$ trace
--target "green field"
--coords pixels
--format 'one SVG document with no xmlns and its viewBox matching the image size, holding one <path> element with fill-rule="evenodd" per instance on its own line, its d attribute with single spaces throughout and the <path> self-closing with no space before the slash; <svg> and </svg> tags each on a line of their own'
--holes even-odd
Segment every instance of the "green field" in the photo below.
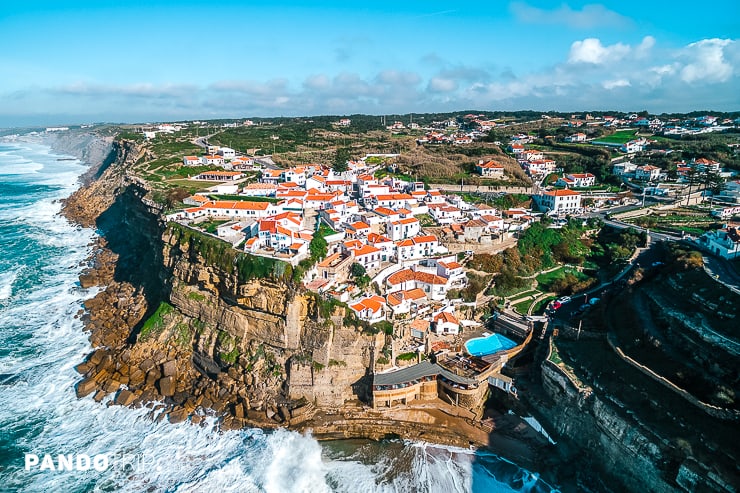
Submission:
<svg viewBox="0 0 740 493">
<path fill-rule="evenodd" d="M 623 131 L 619 131 L 607 136 L 600 137 L 593 142 L 595 144 L 602 143 L 619 144 L 623 144 L 635 138 L 636 130 L 625 130 Z"/>
</svg>

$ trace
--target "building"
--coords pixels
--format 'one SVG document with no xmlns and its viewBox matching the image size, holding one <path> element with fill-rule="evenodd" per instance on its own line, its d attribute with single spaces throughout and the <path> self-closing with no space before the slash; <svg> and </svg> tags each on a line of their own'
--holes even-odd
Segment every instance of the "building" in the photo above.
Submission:
<svg viewBox="0 0 740 493">
<path fill-rule="evenodd" d="M 370 245 L 362 245 L 351 250 L 356 262 L 362 265 L 367 270 L 379 268 L 381 261 L 382 253 L 380 249 Z"/>
<path fill-rule="evenodd" d="M 544 155 L 542 151 L 534 150 L 526 150 L 521 153 L 521 158 L 528 161 L 540 160 L 544 159 Z"/>
<path fill-rule="evenodd" d="M 696 168 L 696 170 L 702 173 L 708 172 L 711 173 L 719 173 L 721 170 L 721 164 L 716 161 L 704 158 L 694 159 L 690 164 L 691 166 Z"/>
<path fill-rule="evenodd" d="M 348 280 L 353 259 L 352 255 L 342 252 L 337 252 L 327 257 L 322 261 L 317 264 L 318 277 L 322 279 L 328 280 L 338 284 L 344 283 Z"/>
<path fill-rule="evenodd" d="M 740 203 L 740 180 L 735 180 L 726 182 L 725 188 L 717 195 L 716 200 L 725 202 L 736 203 Z"/>
<path fill-rule="evenodd" d="M 183 165 L 188 166 L 198 166 L 202 164 L 201 159 L 200 157 L 196 156 L 184 156 L 183 159 Z"/>
<path fill-rule="evenodd" d="M 377 295 L 375 295 L 368 298 L 365 298 L 354 304 L 350 304 L 350 309 L 354 311 L 359 318 L 372 324 L 385 320 L 385 311 L 387 306 L 384 298 Z"/>
<path fill-rule="evenodd" d="M 196 180 L 213 181 L 233 181 L 241 179 L 244 175 L 242 173 L 234 171 L 206 171 L 192 178 L 192 179 Z"/>
<path fill-rule="evenodd" d="M 419 259 L 436 254 L 439 248 L 439 243 L 437 237 L 433 235 L 422 235 L 411 238 L 409 238 L 396 242 L 396 257 L 399 262 L 407 260 Z"/>
<path fill-rule="evenodd" d="M 524 166 L 530 175 L 539 175 L 551 173 L 555 171 L 557 166 L 555 160 L 549 159 L 536 159 L 524 163 Z"/>
<path fill-rule="evenodd" d="M 621 152 L 630 153 L 640 152 L 645 150 L 648 144 L 646 139 L 640 138 L 641 139 L 634 140 L 627 142 L 620 147 Z"/>
<path fill-rule="evenodd" d="M 635 179 L 645 181 L 653 181 L 658 179 L 661 173 L 661 169 L 655 166 L 651 165 L 645 165 L 643 166 L 638 166 L 635 170 Z"/>
<path fill-rule="evenodd" d="M 569 136 L 565 137 L 564 141 L 573 143 L 578 142 L 585 142 L 587 137 L 585 133 L 583 133 L 579 132 Z"/>
<path fill-rule="evenodd" d="M 421 230 L 419 221 L 413 217 L 409 217 L 390 222 L 389 222 L 386 229 L 387 234 L 392 241 L 399 241 L 408 238 L 414 237 L 420 234 Z"/>
<path fill-rule="evenodd" d="M 700 243 L 713 253 L 726 259 L 735 259 L 740 258 L 740 229 L 727 227 L 727 228 L 707 232 L 698 239 Z"/>
<path fill-rule="evenodd" d="M 628 161 L 629 162 L 623 162 L 614 164 L 612 171 L 613 175 L 620 176 L 631 174 L 635 172 L 637 168 L 637 165 L 633 163 Z"/>
<path fill-rule="evenodd" d="M 476 167 L 476 171 L 483 177 L 496 178 L 500 178 L 504 176 L 504 166 L 491 160 L 487 161 L 480 160 Z"/>
<path fill-rule="evenodd" d="M 456 335 L 459 333 L 460 323 L 454 315 L 446 311 L 442 311 L 433 317 L 433 329 L 437 335 L 445 334 Z"/>
<path fill-rule="evenodd" d="M 567 188 L 578 188 L 594 186 L 595 184 L 595 175 L 588 173 L 572 173 L 570 174 L 566 174 L 562 177 L 557 180 L 556 185 L 560 186 L 564 186 Z"/>
<path fill-rule="evenodd" d="M 448 279 L 431 273 L 409 269 L 404 269 L 390 275 L 386 280 L 387 290 L 390 293 L 415 289 L 421 289 L 430 300 L 441 301 L 445 299 L 448 289 Z"/>
<path fill-rule="evenodd" d="M 227 147 L 220 147 L 217 152 L 217 154 L 221 156 L 225 160 L 231 160 L 235 158 L 236 154 L 235 150 Z"/>
<path fill-rule="evenodd" d="M 223 166 L 225 161 L 223 157 L 218 155 L 206 155 L 201 157 L 201 164 L 208 165 Z"/>
<path fill-rule="evenodd" d="M 500 371 L 503 362 L 490 363 L 476 357 L 440 356 L 435 364 L 426 360 L 414 365 L 395 371 L 373 375 L 373 407 L 391 407 L 398 403 L 406 405 L 413 400 L 433 400 L 439 398 L 467 409 L 479 409 L 488 394 L 489 379 Z"/>
<path fill-rule="evenodd" d="M 581 194 L 571 190 L 566 189 L 560 190 L 545 191 L 537 195 L 532 196 L 534 200 L 541 209 L 551 214 L 573 213 L 581 209 Z"/>
</svg>

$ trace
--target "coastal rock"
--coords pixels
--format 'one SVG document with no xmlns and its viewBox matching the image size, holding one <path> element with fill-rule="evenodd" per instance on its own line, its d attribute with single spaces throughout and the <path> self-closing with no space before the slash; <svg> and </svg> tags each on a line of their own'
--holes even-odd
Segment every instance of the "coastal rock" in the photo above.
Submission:
<svg viewBox="0 0 740 493">
<path fill-rule="evenodd" d="M 161 394 L 166 397 L 169 396 L 173 396 L 175 392 L 176 386 L 176 381 L 170 376 L 159 379 L 158 383 L 158 387 Z"/>
<path fill-rule="evenodd" d="M 163 364 L 162 365 L 162 375 L 165 376 L 175 376 L 177 372 L 177 365 L 176 361 L 168 361 Z"/>
<path fill-rule="evenodd" d="M 135 401 L 136 397 L 131 391 L 124 389 L 119 392 L 116 398 L 115 403 L 122 406 L 128 406 Z"/>
<path fill-rule="evenodd" d="M 174 424 L 182 422 L 188 420 L 188 413 L 184 408 L 180 408 L 171 411 L 167 414 L 169 422 Z"/>
<path fill-rule="evenodd" d="M 98 388 L 98 383 L 93 378 L 89 378 L 84 380 L 77 384 L 76 390 L 76 394 L 79 399 L 88 395 Z"/>
</svg>

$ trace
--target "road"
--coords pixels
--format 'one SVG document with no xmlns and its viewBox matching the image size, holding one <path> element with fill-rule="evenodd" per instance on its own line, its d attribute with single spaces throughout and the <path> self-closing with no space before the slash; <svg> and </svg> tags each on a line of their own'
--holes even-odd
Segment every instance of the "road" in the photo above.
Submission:
<svg viewBox="0 0 740 493">
<path fill-rule="evenodd" d="M 438 189 L 443 191 L 456 192 L 489 193 L 507 193 L 528 194 L 532 193 L 532 187 L 510 186 L 478 185 L 441 184 L 431 184 L 428 186 L 432 189 Z"/>
<path fill-rule="evenodd" d="M 725 260 L 711 256 L 705 255 L 703 257 L 705 271 L 715 280 L 721 283 L 738 294 L 740 294 L 740 277 L 731 265 Z"/>
<path fill-rule="evenodd" d="M 626 276 L 635 268 L 654 269 L 660 268 L 660 266 L 654 266 L 655 263 L 662 260 L 660 253 L 653 247 L 644 249 L 623 269 L 610 281 L 603 283 L 596 287 L 581 293 L 575 294 L 571 296 L 572 300 L 564 304 L 554 313 L 553 320 L 558 320 L 562 323 L 566 322 L 574 317 L 574 312 L 579 311 L 580 307 L 594 298 L 602 299 Z"/>
</svg>

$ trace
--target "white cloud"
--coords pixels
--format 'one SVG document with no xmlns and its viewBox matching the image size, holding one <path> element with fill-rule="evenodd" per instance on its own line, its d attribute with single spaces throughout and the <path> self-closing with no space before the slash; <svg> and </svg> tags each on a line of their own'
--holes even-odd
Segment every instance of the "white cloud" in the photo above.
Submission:
<svg viewBox="0 0 740 493">
<path fill-rule="evenodd" d="M 646 58 L 649 56 L 652 49 L 655 45 L 656 41 L 654 37 L 650 36 L 645 36 L 642 41 L 639 45 L 635 47 L 635 56 L 641 59 Z"/>
<path fill-rule="evenodd" d="M 432 92 L 450 92 L 454 91 L 458 88 L 458 84 L 455 80 L 446 78 L 434 77 L 429 81 L 428 90 Z"/>
<path fill-rule="evenodd" d="M 627 45 L 619 43 L 609 46 L 604 46 L 598 38 L 588 38 L 581 41 L 575 41 L 571 46 L 568 62 L 573 63 L 602 64 L 620 60 L 630 53 L 631 48 Z"/>
<path fill-rule="evenodd" d="M 681 79 L 688 83 L 693 83 L 697 81 L 712 82 L 725 82 L 733 75 L 734 71 L 733 66 L 725 59 L 724 50 L 737 42 L 729 39 L 720 39 L 714 38 L 699 41 L 688 45 L 683 51 L 682 56 L 689 61 L 682 69 L 680 75 Z"/>
<path fill-rule="evenodd" d="M 615 88 L 630 87 L 631 85 L 630 81 L 626 79 L 618 79 L 614 80 L 603 81 L 602 85 L 606 90 L 611 90 Z"/>
<path fill-rule="evenodd" d="M 511 2 L 509 10 L 519 22 L 535 24 L 548 24 L 563 25 L 573 28 L 591 28 L 601 26 L 622 27 L 632 24 L 630 19 L 599 4 L 592 4 L 586 5 L 580 10 L 574 10 L 565 4 L 556 9 L 548 10 L 531 6 L 523 2 Z"/>
</svg>

